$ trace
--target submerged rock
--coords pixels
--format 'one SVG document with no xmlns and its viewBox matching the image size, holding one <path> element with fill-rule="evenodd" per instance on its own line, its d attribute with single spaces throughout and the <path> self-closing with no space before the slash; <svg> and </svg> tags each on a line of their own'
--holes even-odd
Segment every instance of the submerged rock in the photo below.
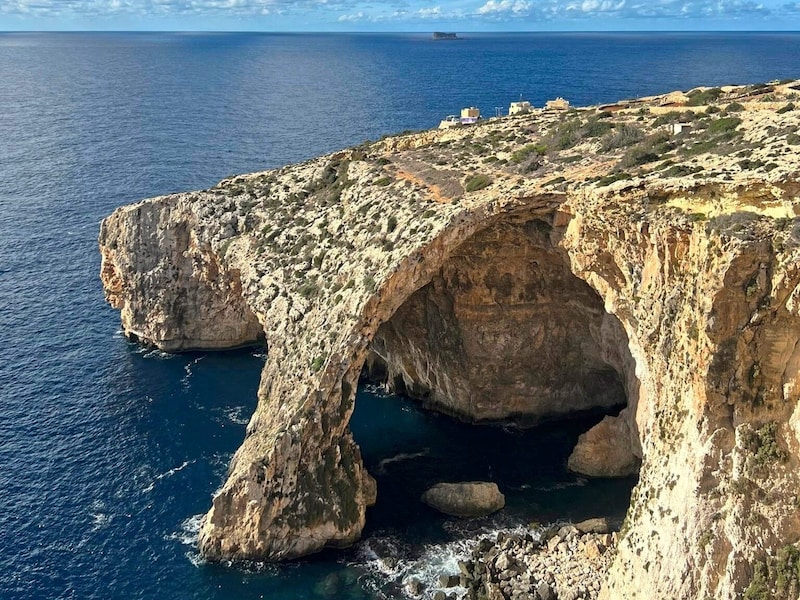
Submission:
<svg viewBox="0 0 800 600">
<path fill-rule="evenodd" d="M 439 511 L 452 516 L 469 518 L 486 516 L 501 509 L 505 506 L 505 498 L 495 483 L 485 482 L 463 482 L 459 483 L 439 483 L 424 492 L 420 499 L 426 504 Z"/>
</svg>

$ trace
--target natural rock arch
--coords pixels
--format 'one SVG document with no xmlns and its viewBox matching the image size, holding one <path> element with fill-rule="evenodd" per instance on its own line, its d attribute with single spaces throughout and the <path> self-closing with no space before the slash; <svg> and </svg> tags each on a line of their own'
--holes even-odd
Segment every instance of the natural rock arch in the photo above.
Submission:
<svg viewBox="0 0 800 600">
<path fill-rule="evenodd" d="M 634 368 L 622 369 L 630 404 L 620 422 L 641 445 L 642 467 L 604 595 L 613 598 L 694 597 L 736 598 L 748 583 L 754 562 L 766 552 L 800 540 L 796 501 L 800 431 L 798 370 L 800 351 L 800 260 L 796 221 L 779 222 L 772 214 L 796 214 L 797 184 L 636 180 L 598 187 L 581 175 L 562 193 L 538 180 L 498 176 L 489 188 L 452 199 L 407 173 L 384 166 L 353 151 L 349 158 L 333 155 L 271 173 L 243 176 L 209 191 L 158 198 L 117 210 L 101 227 L 102 276 L 108 299 L 120 310 L 125 331 L 140 341 L 168 349 L 235 346 L 267 333 L 270 354 L 262 376 L 258 407 L 201 532 L 201 550 L 211 559 L 283 559 L 356 540 L 375 489 L 347 427 L 357 379 L 379 327 L 440 272 L 462 243 L 496 226 L 540 221 L 551 224 L 550 241 L 572 274 L 599 294 L 604 311 L 620 320 Z M 279 224 L 277 243 L 267 226 Z M 693 219 L 681 207 L 703 211 Z M 377 184 L 387 171 L 391 185 Z M 435 177 L 453 176 L 430 167 Z"/>
<path fill-rule="evenodd" d="M 531 421 L 620 403 L 621 393 L 631 399 L 634 410 L 639 391 L 635 364 L 626 347 L 627 336 L 620 322 L 606 312 L 597 293 L 571 273 L 567 253 L 556 245 L 564 237 L 569 218 L 555 210 L 561 198 L 545 195 L 492 207 L 491 212 L 458 219 L 404 261 L 364 304 L 360 321 L 318 374 L 310 374 L 317 385 L 315 389 L 281 367 L 281 340 L 270 340 L 270 358 L 262 376 L 259 407 L 248 426 L 248 435 L 232 462 L 227 483 L 215 498 L 201 534 L 201 550 L 209 557 L 284 559 L 304 555 L 328 546 L 347 546 L 359 537 L 365 521 L 365 508 L 375 500 L 375 482 L 363 467 L 360 452 L 348 428 L 358 377 L 371 351 L 395 347 L 396 354 L 385 357 L 393 370 L 401 369 L 408 384 L 421 389 L 422 381 L 410 374 L 406 361 L 410 338 L 398 339 L 397 317 L 408 318 L 430 294 L 429 290 L 448 277 L 469 276 L 462 263 L 483 254 L 483 258 L 507 259 L 512 248 L 520 261 L 531 260 L 527 274 L 540 280 L 538 285 L 518 272 L 516 282 L 500 273 L 496 282 L 488 269 L 480 293 L 503 294 L 505 299 L 495 305 L 519 311 L 516 318 L 504 323 L 509 333 L 536 310 L 537 297 L 557 313 L 537 319 L 538 327 L 551 327 L 551 332 L 538 332 L 539 350 L 551 349 L 542 359 L 538 376 L 535 369 L 520 369 L 529 376 L 507 403 L 486 403 L 492 387 L 502 383 L 491 376 L 478 390 L 483 399 L 468 392 L 478 381 L 454 363 L 450 390 L 438 382 L 428 388 L 435 393 L 427 398 L 433 407 L 476 421 L 512 417 Z M 630 410 L 619 420 L 627 437 L 622 448 L 632 455 L 640 449 Z M 419 360 L 433 360 L 444 355 L 439 348 L 430 348 Z M 452 312 L 439 323 L 446 329 L 458 317 Z M 487 365 L 484 357 L 467 352 L 464 358 Z M 570 317 L 574 327 L 562 327 L 556 320 Z M 557 288 L 556 293 L 541 286 L 549 283 Z M 577 376 L 569 377 L 569 369 L 579 369 Z M 475 322 L 466 328 L 475 334 Z M 458 349 L 448 348 L 450 359 Z M 446 367 L 438 371 L 447 378 Z"/>
</svg>

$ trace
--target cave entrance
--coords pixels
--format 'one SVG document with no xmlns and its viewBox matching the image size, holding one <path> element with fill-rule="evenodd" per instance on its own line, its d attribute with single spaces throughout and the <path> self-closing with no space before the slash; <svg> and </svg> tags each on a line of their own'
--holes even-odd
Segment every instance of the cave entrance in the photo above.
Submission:
<svg viewBox="0 0 800 600">
<path fill-rule="evenodd" d="M 366 368 L 372 378 L 384 379 L 391 389 L 421 401 L 424 406 L 472 422 L 510 420 L 525 426 L 590 410 L 618 408 L 637 398 L 638 389 L 627 337 L 619 319 L 605 311 L 603 301 L 591 287 L 573 274 L 564 251 L 553 244 L 554 233 L 549 222 L 533 219 L 523 223 L 501 222 L 479 232 L 460 246 L 428 284 L 414 293 L 379 329 L 373 341 Z"/>
<path fill-rule="evenodd" d="M 544 219 L 498 221 L 461 244 L 427 285 L 414 292 L 374 336 L 361 380 L 383 383 L 388 391 L 409 397 L 433 412 L 422 411 L 403 400 L 396 414 L 384 408 L 375 413 L 377 390 L 360 388 L 351 425 L 356 441 L 361 445 L 367 467 L 378 479 L 378 512 L 386 497 L 404 490 L 414 495 L 427 479 L 433 481 L 495 480 L 515 492 L 529 489 L 539 494 L 538 512 L 525 514 L 537 520 L 580 517 L 583 509 L 596 513 L 605 509 L 596 500 L 604 496 L 624 513 L 636 475 L 638 443 L 630 423 L 638 396 L 638 382 L 625 331 L 618 319 L 606 311 L 600 295 L 572 272 L 567 255 L 555 242 L 560 234 Z M 589 430 L 595 446 L 583 448 L 583 461 L 617 461 L 616 465 L 601 464 L 591 475 L 635 476 L 627 481 L 591 480 L 566 470 L 566 462 L 580 434 Z M 541 505 L 541 491 L 582 487 L 587 494 L 568 493 L 551 497 L 551 510 Z M 389 440 L 402 435 L 392 427 L 411 431 L 412 443 L 392 446 Z M 534 503 L 532 494 L 516 494 L 522 503 Z M 447 437 L 461 441 L 450 446 L 440 443 Z M 479 425 L 471 434 L 463 421 Z M 370 449 L 383 445 L 383 455 Z M 524 468 L 537 467 L 526 476 Z M 407 517 L 419 520 L 421 512 Z M 562 514 L 552 512 L 560 505 Z"/>
</svg>

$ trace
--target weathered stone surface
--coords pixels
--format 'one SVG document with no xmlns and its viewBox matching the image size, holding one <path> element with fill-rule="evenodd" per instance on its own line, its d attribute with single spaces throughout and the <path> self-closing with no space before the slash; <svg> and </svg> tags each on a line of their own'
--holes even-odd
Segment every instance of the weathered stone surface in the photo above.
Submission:
<svg viewBox="0 0 800 600">
<path fill-rule="evenodd" d="M 631 441 L 631 433 L 627 423 L 623 418 L 607 416 L 602 421 L 587 432 L 580 436 L 577 444 L 568 460 L 568 468 L 573 471 L 595 477 L 619 477 L 631 475 L 637 473 L 639 469 L 639 459 L 633 453 Z"/>
<path fill-rule="evenodd" d="M 592 518 L 574 524 L 574 526 L 579 532 L 584 533 L 609 534 L 610 528 L 607 518 Z"/>
<path fill-rule="evenodd" d="M 566 151 L 555 150 L 551 137 L 567 118 L 582 132 L 596 111 L 502 119 L 474 128 L 402 136 L 284 168 L 225 180 L 208 191 L 161 197 L 117 210 L 101 227 L 102 278 L 108 300 L 119 309 L 127 335 L 169 351 L 237 346 L 266 337 L 269 353 L 260 384 L 258 406 L 200 533 L 200 549 L 209 559 L 287 559 L 356 540 L 375 490 L 348 427 L 358 376 L 369 354 L 382 357 L 386 377 L 429 405 L 474 421 L 508 416 L 534 420 L 609 404 L 621 390 L 628 405 L 614 422 L 626 455 L 641 459 L 639 481 L 601 598 L 739 598 L 758 560 L 800 540 L 800 517 L 796 509 L 800 455 L 800 212 L 796 134 L 800 111 L 776 111 L 781 105 L 742 98 L 746 109 L 725 122 L 698 109 L 698 127 L 688 136 L 650 143 L 669 155 L 654 158 L 644 146 L 603 150 L 602 139 L 584 136 Z M 660 98 L 612 116 L 617 126 L 636 126 L 655 136 Z M 724 153 L 715 151 L 714 130 L 729 128 Z M 488 176 L 486 188 L 466 193 L 476 173 Z M 526 146 L 527 142 L 551 144 L 545 157 Z M 774 99 L 793 92 L 783 84 L 772 91 Z M 479 147 L 506 161 L 485 162 Z M 486 594 L 503 594 L 493 583 Z"/>
<path fill-rule="evenodd" d="M 501 509 L 505 506 L 505 499 L 495 483 L 487 482 L 460 482 L 458 483 L 439 483 L 424 492 L 421 499 L 426 504 L 439 511 L 449 515 L 461 517 L 476 517 L 485 516 Z"/>
</svg>

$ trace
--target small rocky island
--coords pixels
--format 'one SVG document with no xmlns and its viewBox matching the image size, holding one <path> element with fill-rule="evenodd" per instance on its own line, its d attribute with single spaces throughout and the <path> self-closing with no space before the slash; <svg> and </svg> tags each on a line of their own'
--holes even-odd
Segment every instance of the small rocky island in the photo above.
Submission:
<svg viewBox="0 0 800 600">
<path fill-rule="evenodd" d="M 459 39 L 456 33 L 440 32 L 433 32 L 433 40 L 457 40 Z"/>
<path fill-rule="evenodd" d="M 211 560 L 283 560 L 353 543 L 360 535 L 378 491 L 348 427 L 359 375 L 365 370 L 432 409 L 472 422 L 511 420 L 529 424 L 594 409 L 627 404 L 581 437 L 568 465 L 577 472 L 604 477 L 640 472 L 627 515 L 619 533 L 556 532 L 549 540 L 505 540 L 483 550 L 463 576 L 471 578 L 474 597 L 513 598 L 517 580 L 523 593 L 554 594 L 607 599 L 797 598 L 800 530 L 800 166 L 800 83 L 785 81 L 763 85 L 702 88 L 597 107 L 533 112 L 469 126 L 393 137 L 274 170 L 232 177 L 207 190 L 158 197 L 116 210 L 101 225 L 102 279 L 107 300 L 118 309 L 128 337 L 166 351 L 231 348 L 266 340 L 269 358 L 263 369 L 257 409 L 201 528 L 200 551 Z M 598 578 L 568 586 L 554 574 L 530 576 L 543 545 L 547 553 L 594 556 Z"/>
</svg>

